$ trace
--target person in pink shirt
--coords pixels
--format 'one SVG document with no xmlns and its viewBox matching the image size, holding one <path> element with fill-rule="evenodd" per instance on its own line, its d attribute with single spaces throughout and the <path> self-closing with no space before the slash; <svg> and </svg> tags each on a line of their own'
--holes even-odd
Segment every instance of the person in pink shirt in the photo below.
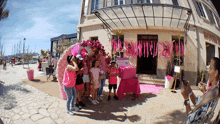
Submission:
<svg viewBox="0 0 220 124">
<path fill-rule="evenodd" d="M 80 109 L 76 107 L 75 108 L 74 101 L 75 103 L 75 99 L 77 95 L 75 87 L 76 81 L 76 71 L 80 70 L 79 69 L 77 63 L 76 64 L 77 59 L 71 55 L 72 56 L 67 56 L 67 60 L 68 64 L 64 72 L 64 76 L 62 84 L 67 96 L 67 113 L 72 114 L 73 114 L 73 110 L 77 111 Z M 71 104 L 71 110 L 70 107 L 70 102 Z"/>
<path fill-rule="evenodd" d="M 118 100 L 118 98 L 116 94 L 117 84 L 117 77 L 119 72 L 117 68 L 116 67 L 116 62 L 111 62 L 111 67 L 108 71 L 109 77 L 109 92 L 108 101 L 112 98 L 110 97 L 111 93 L 111 89 L 113 88 L 114 90 L 114 99 Z"/>
<path fill-rule="evenodd" d="M 99 103 L 97 99 L 97 95 L 98 89 L 100 86 L 100 70 L 98 66 L 99 66 L 99 62 L 98 60 L 94 60 L 92 64 L 92 68 L 90 70 L 91 81 L 93 93 L 92 94 L 92 100 L 93 98 L 92 102 L 93 104 L 97 104 Z"/>
</svg>

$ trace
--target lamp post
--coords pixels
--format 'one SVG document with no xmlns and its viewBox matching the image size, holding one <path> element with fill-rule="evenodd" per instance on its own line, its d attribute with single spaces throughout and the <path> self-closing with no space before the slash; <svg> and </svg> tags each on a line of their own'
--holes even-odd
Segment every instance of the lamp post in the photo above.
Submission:
<svg viewBox="0 0 220 124">
<path fill-rule="evenodd" d="M 24 56 L 25 48 L 25 44 L 26 38 L 24 38 L 23 42 L 24 40 L 23 45 L 23 69 L 24 67 Z"/>
</svg>

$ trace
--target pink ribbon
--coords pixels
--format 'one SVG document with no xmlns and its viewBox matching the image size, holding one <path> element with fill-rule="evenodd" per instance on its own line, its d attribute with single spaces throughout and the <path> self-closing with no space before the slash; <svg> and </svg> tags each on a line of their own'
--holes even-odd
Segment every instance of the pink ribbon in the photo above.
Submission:
<svg viewBox="0 0 220 124">
<path fill-rule="evenodd" d="M 182 52 L 181 56 L 184 57 L 184 47 L 182 41 L 181 43 Z"/>
<path fill-rule="evenodd" d="M 147 48 L 147 58 L 149 55 L 149 49 L 148 42 L 146 42 Z"/>
</svg>

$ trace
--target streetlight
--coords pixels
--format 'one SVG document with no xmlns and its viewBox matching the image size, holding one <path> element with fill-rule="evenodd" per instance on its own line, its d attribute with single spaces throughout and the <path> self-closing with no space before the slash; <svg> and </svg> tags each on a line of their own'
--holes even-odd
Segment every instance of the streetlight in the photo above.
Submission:
<svg viewBox="0 0 220 124">
<path fill-rule="evenodd" d="M 25 48 L 25 44 L 26 38 L 24 38 L 23 47 L 23 69 L 24 67 L 24 56 Z"/>
</svg>

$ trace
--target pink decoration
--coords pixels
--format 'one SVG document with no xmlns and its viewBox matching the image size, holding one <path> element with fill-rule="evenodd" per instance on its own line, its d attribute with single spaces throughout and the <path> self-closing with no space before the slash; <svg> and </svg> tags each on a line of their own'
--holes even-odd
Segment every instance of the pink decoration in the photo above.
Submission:
<svg viewBox="0 0 220 124">
<path fill-rule="evenodd" d="M 184 57 L 184 47 L 182 41 L 181 43 L 182 52 L 181 56 Z"/>
<path fill-rule="evenodd" d="M 156 50 L 155 46 L 155 42 L 154 41 L 154 46 L 153 53 L 153 57 L 155 57 L 155 50 Z"/>
<path fill-rule="evenodd" d="M 169 81 L 172 77 L 173 76 L 166 75 L 166 76 L 168 80 Z"/>
<path fill-rule="evenodd" d="M 158 52 L 158 42 L 156 48 L 156 52 L 155 56 L 157 56 Z"/>
<path fill-rule="evenodd" d="M 80 44 L 76 44 L 72 50 L 71 51 L 72 55 L 75 56 L 76 56 L 80 48 Z M 65 56 L 67 57 L 67 53 Z"/>
<path fill-rule="evenodd" d="M 146 45 L 145 47 L 146 44 L 144 42 L 144 56 L 145 58 L 145 53 Z"/>
<path fill-rule="evenodd" d="M 119 99 L 122 99 L 124 97 L 124 93 L 127 93 L 132 92 L 137 95 L 136 96 L 138 99 L 140 96 L 140 87 L 138 79 L 130 78 L 132 79 L 122 79 L 118 88 L 117 93 Z"/>
<path fill-rule="evenodd" d="M 149 42 L 146 43 L 147 47 L 147 58 L 149 55 L 149 45 L 148 47 Z"/>
</svg>

